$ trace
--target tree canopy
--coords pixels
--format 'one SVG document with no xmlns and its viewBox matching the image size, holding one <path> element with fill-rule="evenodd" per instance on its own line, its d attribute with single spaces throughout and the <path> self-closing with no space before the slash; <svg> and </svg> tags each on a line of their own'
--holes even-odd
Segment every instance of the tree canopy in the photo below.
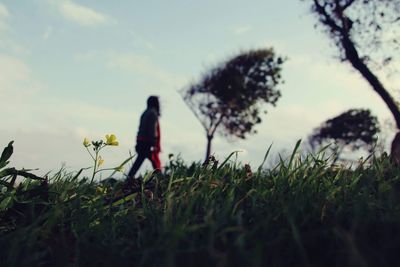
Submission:
<svg viewBox="0 0 400 267">
<path fill-rule="evenodd" d="M 366 149 L 368 152 L 372 152 L 374 147 L 377 143 L 378 135 L 380 131 L 379 125 L 377 117 L 372 115 L 369 109 L 351 109 L 323 123 L 319 128 L 315 129 L 313 133 L 309 138 L 309 143 L 313 149 L 327 144 L 334 143 L 339 151 L 342 151 L 345 147 L 353 151 L 362 148 Z"/>
<path fill-rule="evenodd" d="M 262 122 L 261 114 L 267 112 L 262 104 L 268 103 L 274 106 L 281 95 L 277 87 L 282 82 L 281 75 L 281 66 L 285 60 L 281 57 L 275 55 L 274 49 L 261 49 L 241 53 L 236 56 L 205 73 L 199 82 L 193 84 L 186 88 L 181 92 L 183 99 L 199 120 L 206 131 L 207 139 L 207 150 L 206 157 L 210 156 L 211 141 L 217 131 L 224 136 L 238 137 L 244 139 L 247 134 L 256 133 L 254 126 Z"/>
</svg>

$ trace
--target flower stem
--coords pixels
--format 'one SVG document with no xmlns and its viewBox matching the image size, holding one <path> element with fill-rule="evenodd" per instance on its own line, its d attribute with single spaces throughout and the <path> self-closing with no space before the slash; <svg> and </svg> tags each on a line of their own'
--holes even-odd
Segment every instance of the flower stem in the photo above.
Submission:
<svg viewBox="0 0 400 267">
<path fill-rule="evenodd" d="M 96 173 L 98 159 L 99 149 L 97 150 L 96 148 L 94 162 L 93 172 L 91 180 L 90 184 L 91 183 L 93 183 Z"/>
<path fill-rule="evenodd" d="M 92 154 L 88 148 L 87 146 L 86 148 L 87 150 L 92 159 L 95 160 L 94 156 Z"/>
</svg>

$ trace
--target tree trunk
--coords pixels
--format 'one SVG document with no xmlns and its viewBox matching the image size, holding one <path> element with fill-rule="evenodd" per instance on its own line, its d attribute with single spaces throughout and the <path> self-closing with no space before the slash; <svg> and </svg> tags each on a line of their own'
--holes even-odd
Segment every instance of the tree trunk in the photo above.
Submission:
<svg viewBox="0 0 400 267">
<path fill-rule="evenodd" d="M 396 122 L 397 128 L 400 129 L 400 111 L 395 101 L 384 87 L 377 77 L 373 74 L 366 64 L 361 60 L 353 43 L 347 36 L 342 39 L 342 44 L 345 51 L 347 60 L 351 63 L 354 68 L 358 70 L 361 74 L 368 82 L 372 87 L 379 95 L 385 103 L 391 112 Z"/>
<path fill-rule="evenodd" d="M 209 158 L 211 153 L 211 144 L 213 137 L 213 135 L 207 135 L 207 147 L 205 160 L 206 162 Z"/>
<path fill-rule="evenodd" d="M 344 36 L 342 40 L 342 44 L 345 51 L 347 60 L 351 63 L 354 68 L 358 70 L 361 74 L 369 83 L 382 99 L 385 103 L 391 112 L 395 120 L 396 124 L 398 130 L 400 129 L 400 111 L 398 106 L 387 90 L 384 87 L 377 77 L 373 74 L 366 64 L 361 60 L 353 43 L 348 36 Z M 394 139 L 391 145 L 391 149 L 390 153 L 392 161 L 397 164 L 400 164 L 400 131 L 398 131 Z"/>
<path fill-rule="evenodd" d="M 397 133 L 394 138 L 391 145 L 391 152 L 390 157 L 392 162 L 397 165 L 400 165 L 400 132 L 397 132 Z"/>
</svg>

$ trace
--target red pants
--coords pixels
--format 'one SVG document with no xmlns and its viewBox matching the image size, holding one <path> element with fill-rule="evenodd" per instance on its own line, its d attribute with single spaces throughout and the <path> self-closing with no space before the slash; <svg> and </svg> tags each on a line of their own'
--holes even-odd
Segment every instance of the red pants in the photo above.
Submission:
<svg viewBox="0 0 400 267">
<path fill-rule="evenodd" d="M 156 169 L 161 170 L 162 166 L 161 165 L 161 161 L 159 155 L 160 155 L 159 151 L 154 151 L 156 150 L 152 151 L 151 157 L 151 161 L 153 165 L 153 168 Z"/>
</svg>

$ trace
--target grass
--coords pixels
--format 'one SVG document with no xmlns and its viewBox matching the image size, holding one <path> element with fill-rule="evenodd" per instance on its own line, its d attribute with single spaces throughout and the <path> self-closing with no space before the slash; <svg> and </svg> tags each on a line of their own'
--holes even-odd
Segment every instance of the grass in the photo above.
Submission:
<svg viewBox="0 0 400 267">
<path fill-rule="evenodd" d="M 371 163 L 363 163 L 354 168 L 333 167 L 322 155 L 301 157 L 294 153 L 290 159 L 281 161 L 275 168 L 267 170 L 251 170 L 249 166 L 243 166 L 230 161 L 219 163 L 213 160 L 206 165 L 195 163 L 188 165 L 181 160 L 170 162 L 163 174 L 147 174 L 138 192 L 122 198 L 123 183 L 90 183 L 90 178 L 81 178 L 78 173 L 71 173 L 61 170 L 46 181 L 27 179 L 17 188 L 2 189 L 0 196 L 0 266 L 223 266 L 398 266 L 398 249 L 400 245 L 400 169 L 392 165 L 386 156 L 372 159 Z M 3 185 L 11 177 L 2 177 Z"/>
</svg>

